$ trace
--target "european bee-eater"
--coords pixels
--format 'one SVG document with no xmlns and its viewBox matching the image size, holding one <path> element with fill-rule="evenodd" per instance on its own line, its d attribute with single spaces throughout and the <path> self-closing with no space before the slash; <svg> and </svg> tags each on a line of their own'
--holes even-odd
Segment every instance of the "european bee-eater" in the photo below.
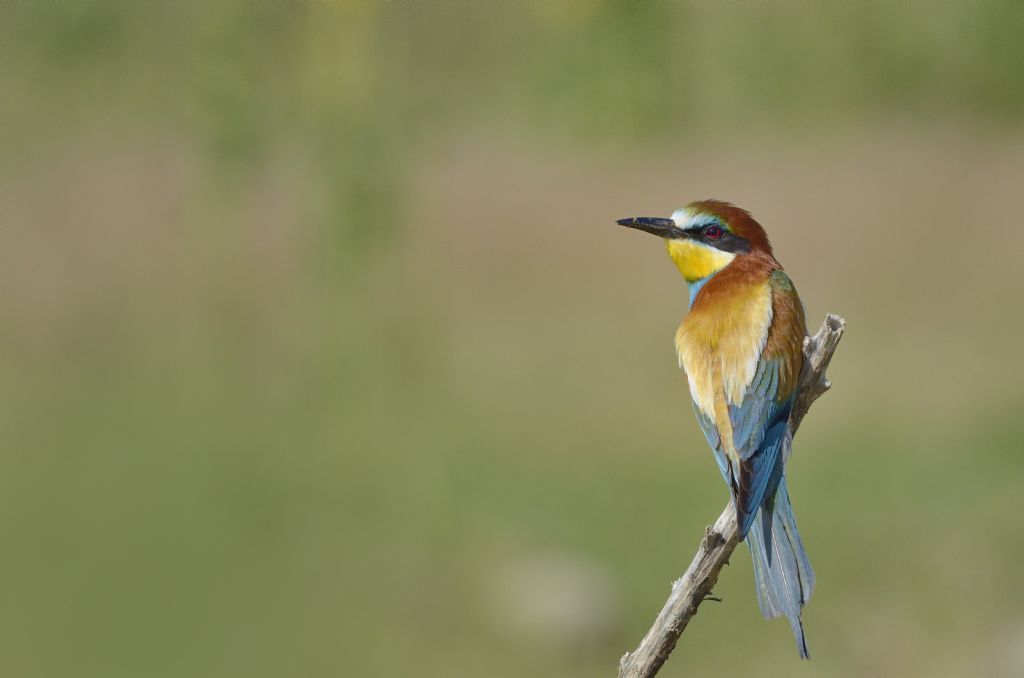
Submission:
<svg viewBox="0 0 1024 678">
<path fill-rule="evenodd" d="M 665 218 L 633 217 L 616 222 L 664 238 L 667 251 L 689 286 L 688 312 L 676 331 L 675 344 L 679 363 L 686 374 L 696 416 L 734 500 L 740 535 L 751 551 L 760 609 L 767 619 L 785 614 L 791 624 L 801 658 L 809 655 L 800 615 L 814 588 L 814 574 L 799 535 L 784 478 L 792 441 L 788 423 L 804 358 L 802 348 L 806 330 L 803 308 L 792 283 L 776 259 L 764 229 L 747 211 L 726 202 L 706 200 L 692 203 Z"/>
</svg>

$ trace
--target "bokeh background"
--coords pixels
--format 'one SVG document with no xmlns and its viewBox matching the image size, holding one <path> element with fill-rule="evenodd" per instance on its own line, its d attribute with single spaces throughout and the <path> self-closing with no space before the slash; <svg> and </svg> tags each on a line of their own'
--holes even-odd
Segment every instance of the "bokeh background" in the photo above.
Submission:
<svg viewBox="0 0 1024 678">
<path fill-rule="evenodd" d="M 795 508 L 820 583 L 804 617 L 814 660 L 799 663 L 787 624 L 759 617 L 748 555 L 740 549 L 715 590 L 725 602 L 705 604 L 661 675 L 894 676 L 1024 676 L 1022 307 L 1024 236 L 1019 209 L 1024 177 L 1024 9 L 1018 2 L 718 3 L 618 2 L 3 2 L 0 6 L 0 283 L 0 576 L 0 675 L 27 678 L 58 676 L 613 676 L 619 655 L 636 644 L 728 496 L 693 419 L 671 344 L 687 292 L 656 240 L 613 225 L 616 217 L 665 214 L 693 199 L 718 196 L 749 208 L 766 226 L 816 328 L 827 311 L 844 314 L 849 326 L 830 373 L 835 385 L 801 427 L 790 472 Z"/>
</svg>

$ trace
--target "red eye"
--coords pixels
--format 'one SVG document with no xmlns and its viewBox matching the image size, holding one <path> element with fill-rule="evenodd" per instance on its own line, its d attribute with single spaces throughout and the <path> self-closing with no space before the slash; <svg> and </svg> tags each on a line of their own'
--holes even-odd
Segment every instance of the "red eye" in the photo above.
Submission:
<svg viewBox="0 0 1024 678">
<path fill-rule="evenodd" d="M 720 227 L 712 225 L 714 226 L 710 226 L 704 230 L 704 235 L 710 239 L 718 239 L 723 235 L 723 231 Z"/>
</svg>

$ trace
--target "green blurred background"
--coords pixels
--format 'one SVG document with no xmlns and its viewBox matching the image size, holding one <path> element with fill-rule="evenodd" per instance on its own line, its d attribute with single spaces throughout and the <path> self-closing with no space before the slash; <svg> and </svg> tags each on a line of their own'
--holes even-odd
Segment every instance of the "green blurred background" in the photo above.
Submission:
<svg viewBox="0 0 1024 678">
<path fill-rule="evenodd" d="M 0 676 L 613 676 L 619 655 L 636 645 L 728 495 L 695 423 L 671 344 L 687 293 L 657 241 L 613 225 L 616 217 L 667 213 L 693 199 L 716 196 L 749 208 L 766 226 L 816 328 L 828 310 L 850 323 L 830 373 L 836 387 L 816 405 L 797 438 L 790 489 L 819 585 L 804 617 L 814 660 L 800 663 L 786 623 L 759 617 L 747 553 L 739 551 L 715 590 L 725 602 L 703 606 L 661 675 L 838 676 L 1024 676 L 1021 336 L 1024 238 L 1017 204 L 1024 186 L 1024 13 L 1020 2 L 714 3 L 618 2 L 17 2 L 0 3 L 0 264 L 3 361 L 0 391 Z"/>
</svg>

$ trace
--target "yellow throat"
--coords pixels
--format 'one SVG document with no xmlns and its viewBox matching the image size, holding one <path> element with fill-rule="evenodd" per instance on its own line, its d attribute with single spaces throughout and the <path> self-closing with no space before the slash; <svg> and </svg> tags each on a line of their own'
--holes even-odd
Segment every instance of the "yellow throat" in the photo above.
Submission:
<svg viewBox="0 0 1024 678">
<path fill-rule="evenodd" d="M 735 258 L 735 254 L 722 251 L 693 240 L 672 240 L 666 240 L 666 248 L 669 255 L 687 282 L 693 282 L 707 277 L 721 270 Z"/>
</svg>

